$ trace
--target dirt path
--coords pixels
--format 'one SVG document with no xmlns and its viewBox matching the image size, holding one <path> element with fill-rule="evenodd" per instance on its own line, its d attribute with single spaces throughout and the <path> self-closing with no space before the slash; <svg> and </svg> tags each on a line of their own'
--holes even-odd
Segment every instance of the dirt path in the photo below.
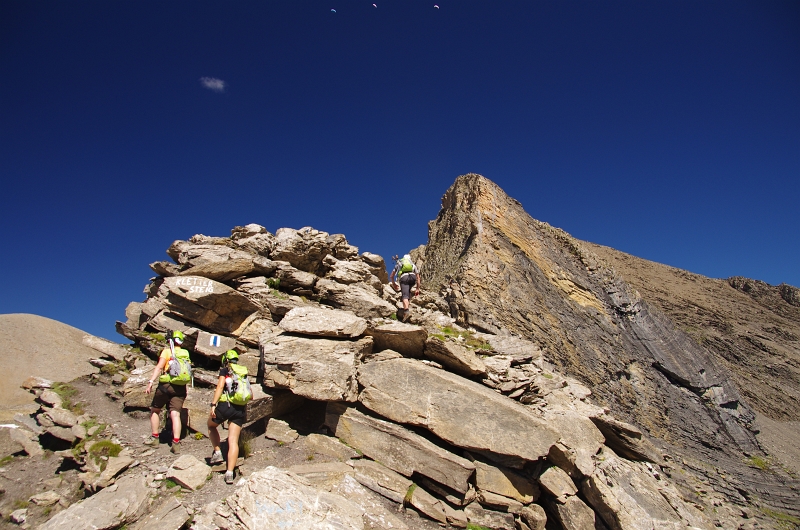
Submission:
<svg viewBox="0 0 800 530">
<path fill-rule="evenodd" d="M 313 452 L 306 447 L 305 435 L 318 431 L 324 417 L 324 403 L 309 402 L 305 406 L 282 418 L 302 435 L 294 442 L 283 445 L 264 437 L 263 425 L 255 424 L 246 428 L 249 454 L 238 469 L 235 485 L 225 485 L 222 472 L 212 473 L 211 479 L 197 491 L 174 489 L 168 491 L 168 481 L 156 481 L 160 496 L 175 493 L 190 513 L 198 512 L 203 506 L 233 493 L 240 478 L 270 465 L 282 468 L 300 464 L 334 462 L 333 458 Z M 9 521 L 9 514 L 15 509 L 27 507 L 29 528 L 35 528 L 65 507 L 58 504 L 48 507 L 27 502 L 30 496 L 54 489 L 71 504 L 80 500 L 83 496 L 78 470 L 61 463 L 62 459 L 49 452 L 43 457 L 35 458 L 20 456 L 0 465 L 0 488 L 4 491 L 0 497 L 0 528 L 21 528 Z M 153 479 L 159 474 L 163 475 L 178 456 L 171 453 L 169 445 L 165 442 L 154 448 L 142 445 L 149 435 L 148 412 L 143 410 L 124 413 L 120 402 L 114 401 L 105 394 L 111 389 L 105 376 L 99 376 L 105 381 L 92 383 L 90 377 L 79 378 L 70 383 L 79 391 L 73 401 L 82 403 L 86 413 L 96 418 L 99 423 L 107 425 L 106 433 L 120 445 L 131 450 L 135 463 L 124 474 L 143 474 Z M 441 528 L 438 524 L 422 518 L 413 510 L 398 510 L 398 505 L 376 494 L 376 498 L 388 509 L 396 513 L 413 529 L 432 530 Z M 182 441 L 181 454 L 191 454 L 204 462 L 211 455 L 211 444 L 207 438 L 198 439 L 191 434 Z M 224 440 L 227 436 L 226 431 L 221 431 Z"/>
</svg>

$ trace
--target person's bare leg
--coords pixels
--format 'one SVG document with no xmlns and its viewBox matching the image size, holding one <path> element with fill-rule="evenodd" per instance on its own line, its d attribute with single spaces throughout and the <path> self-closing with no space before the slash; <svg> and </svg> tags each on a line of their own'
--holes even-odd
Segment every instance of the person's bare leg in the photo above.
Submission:
<svg viewBox="0 0 800 530">
<path fill-rule="evenodd" d="M 181 424 L 180 411 L 173 410 L 169 412 L 172 423 L 173 440 L 180 440 L 181 428 Z"/>
<path fill-rule="evenodd" d="M 160 431 L 160 417 L 161 409 L 151 408 L 150 425 L 151 423 L 151 434 L 158 434 Z"/>
<path fill-rule="evenodd" d="M 234 423 L 230 423 L 228 429 L 228 458 L 227 467 L 228 471 L 233 471 L 239 456 L 239 439 L 242 428 Z"/>
<path fill-rule="evenodd" d="M 212 444 L 214 451 L 220 451 L 220 445 L 221 441 L 220 436 L 218 430 L 218 424 L 209 419 L 207 423 L 208 428 L 209 432 L 209 438 Z"/>
</svg>

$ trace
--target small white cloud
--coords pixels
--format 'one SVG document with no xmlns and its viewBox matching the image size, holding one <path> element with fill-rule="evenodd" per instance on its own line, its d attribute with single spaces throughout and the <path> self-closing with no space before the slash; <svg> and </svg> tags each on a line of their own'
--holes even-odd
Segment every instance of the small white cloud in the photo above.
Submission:
<svg viewBox="0 0 800 530">
<path fill-rule="evenodd" d="M 211 77 L 201 77 L 200 80 L 201 84 L 206 88 L 216 92 L 224 92 L 227 83 L 223 80 Z"/>
</svg>

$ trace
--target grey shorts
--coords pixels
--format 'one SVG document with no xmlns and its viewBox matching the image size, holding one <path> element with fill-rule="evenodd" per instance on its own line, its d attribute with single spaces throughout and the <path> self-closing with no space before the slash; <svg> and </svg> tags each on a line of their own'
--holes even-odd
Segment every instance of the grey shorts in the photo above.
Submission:
<svg viewBox="0 0 800 530">
<path fill-rule="evenodd" d="M 412 273 L 406 273 L 401 275 L 399 283 L 401 288 L 402 299 L 410 299 L 410 294 L 411 288 L 415 285 L 417 279 L 416 274 Z"/>
</svg>

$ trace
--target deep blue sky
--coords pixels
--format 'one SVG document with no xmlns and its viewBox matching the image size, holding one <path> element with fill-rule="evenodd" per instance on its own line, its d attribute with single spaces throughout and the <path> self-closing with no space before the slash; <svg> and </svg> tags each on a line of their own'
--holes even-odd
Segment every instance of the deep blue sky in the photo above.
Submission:
<svg viewBox="0 0 800 530">
<path fill-rule="evenodd" d="M 276 1 L 57 1 L 3 0 L 0 4 L 0 167 L 2 176 L 3 280 L 0 313 L 34 312 L 119 341 L 112 326 L 152 276 L 147 264 L 164 258 L 170 242 L 196 234 L 229 235 L 232 226 L 255 222 L 269 228 L 310 226 L 333 233 L 344 233 L 352 244 L 387 257 L 427 242 L 427 221 L 436 217 L 442 195 L 460 173 L 481 172 L 519 200 L 530 214 L 580 238 L 711 277 L 743 276 L 800 287 L 800 1 L 528 1 L 374 0 Z M 225 81 L 223 92 L 203 87 L 203 76 Z"/>
</svg>

